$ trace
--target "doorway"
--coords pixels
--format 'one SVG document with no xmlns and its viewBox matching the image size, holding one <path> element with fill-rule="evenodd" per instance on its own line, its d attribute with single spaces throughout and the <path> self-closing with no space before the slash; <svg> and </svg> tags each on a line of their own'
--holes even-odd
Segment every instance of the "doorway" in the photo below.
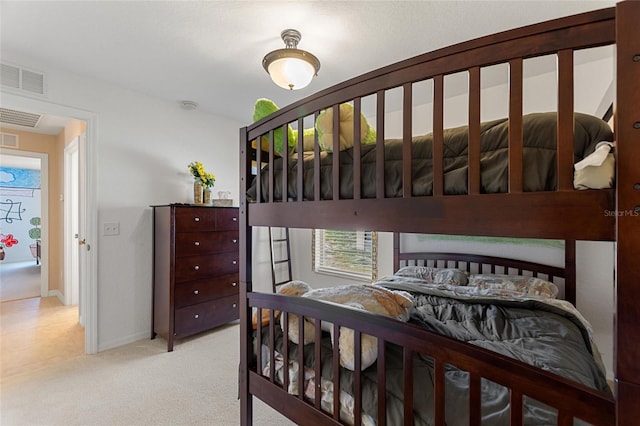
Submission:
<svg viewBox="0 0 640 426">
<path fill-rule="evenodd" d="M 98 326 L 97 321 L 97 265 L 96 250 L 90 250 L 91 243 L 97 242 L 97 219 L 95 195 L 95 173 L 97 130 L 97 116 L 89 111 L 64 106 L 22 96 L 3 92 L 2 107 L 70 118 L 86 122 L 85 137 L 79 139 L 79 146 L 77 155 L 78 163 L 78 209 L 80 213 L 78 219 L 78 231 L 79 239 L 87 243 L 78 250 L 77 262 L 78 266 L 78 303 L 82 308 L 82 321 L 85 332 L 85 354 L 92 354 L 98 352 L 97 330 Z M 65 265 L 61 264 L 57 267 L 63 269 Z"/>
<path fill-rule="evenodd" d="M 2 280 L 0 299 L 3 302 L 33 297 L 48 296 L 48 277 L 49 263 L 47 246 L 49 242 L 48 229 L 48 154 L 0 148 L 2 172 L 0 187 L 1 200 L 0 205 L 0 242 L 3 260 L 0 264 L 0 273 Z"/>
</svg>

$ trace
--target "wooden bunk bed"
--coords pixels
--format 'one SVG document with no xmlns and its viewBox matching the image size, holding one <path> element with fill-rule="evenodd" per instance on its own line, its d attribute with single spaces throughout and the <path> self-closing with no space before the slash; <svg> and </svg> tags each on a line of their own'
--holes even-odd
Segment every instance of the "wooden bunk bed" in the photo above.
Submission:
<svg viewBox="0 0 640 426">
<path fill-rule="evenodd" d="M 377 385 L 381 393 L 393 378 L 385 375 L 386 350 L 391 346 L 402 349 L 403 424 L 414 424 L 414 404 L 420 393 L 413 380 L 414 353 L 430 357 L 434 367 L 433 424 L 445 425 L 444 366 L 451 365 L 469 373 L 468 411 L 470 424 L 482 423 L 482 384 L 486 379 L 509 389 L 509 423 L 521 425 L 526 418 L 523 401 L 530 397 L 557 410 L 557 424 L 574 424 L 574 418 L 593 424 L 635 424 L 640 416 L 640 345 L 640 308 L 640 270 L 635 262 L 640 248 L 640 95 L 640 39 L 637 35 L 637 24 L 640 20 L 640 3 L 629 1 L 612 8 L 563 18 L 492 35 L 421 55 L 346 81 L 293 104 L 252 125 L 241 129 L 240 276 L 241 357 L 239 374 L 242 424 L 252 424 L 252 396 L 257 397 L 299 424 L 340 424 L 340 393 L 334 391 L 332 409 L 323 409 L 320 398 L 310 398 L 302 392 L 292 395 L 285 390 L 292 380 L 303 390 L 303 374 L 291 379 L 285 372 L 284 385 L 277 380 L 272 366 L 265 376 L 260 370 L 263 344 L 273 360 L 277 328 L 274 310 L 315 319 L 316 340 L 310 346 L 316 359 L 322 359 L 321 321 L 355 330 L 355 353 L 360 353 L 361 335 L 375 336 L 378 342 Z M 578 240 L 615 241 L 615 398 L 559 376 L 499 354 L 390 319 L 303 298 L 252 292 L 252 226 L 374 230 L 380 231 Z M 350 198 L 342 198 L 339 191 L 333 191 L 329 200 L 321 196 L 320 150 L 316 140 L 311 170 L 303 180 L 303 156 L 280 157 L 273 149 L 274 132 L 294 123 L 302 130 L 305 116 L 315 117 L 326 108 L 334 108 L 334 129 L 338 129 L 339 104 L 352 102 L 356 118 L 360 115 L 362 97 L 376 95 L 377 161 L 375 168 L 375 196 L 367 199 L 362 193 L 360 126 L 354 126 L 355 140 L 350 174 L 354 181 Z M 574 137 L 574 50 L 615 44 L 615 100 L 616 188 L 579 191 L 573 189 Z M 523 80 L 522 59 L 549 54 L 558 55 L 558 82 L 556 184 L 553 190 L 527 191 L 523 189 Z M 501 193 L 483 193 L 480 139 L 480 68 L 499 63 L 509 63 L 508 189 Z M 466 195 L 448 195 L 445 190 L 443 147 L 443 76 L 466 70 L 469 76 L 468 177 Z M 431 195 L 414 196 L 412 178 L 412 84 L 429 79 L 433 80 L 433 174 Z M 399 87 L 403 89 L 402 183 L 400 196 L 385 193 L 384 130 L 385 90 Z M 366 424 L 362 414 L 362 374 L 353 374 L 354 425 Z M 336 136 L 331 164 L 334 172 L 329 181 L 333 188 L 341 187 L 341 154 Z M 256 309 L 259 316 L 267 309 L 271 312 L 266 334 L 253 331 L 250 318 Z M 376 424 L 387 424 L 387 402 L 381 397 L 372 416 Z M 342 374 L 336 344 L 330 369 L 336 388 Z M 290 353 L 300 366 L 306 362 L 305 350 Z M 296 189 L 295 195 L 268 190 L 278 186 Z M 259 138 L 268 141 L 266 150 L 251 148 Z M 312 183 L 312 197 L 304 198 L 304 185 Z M 568 263 L 567 277 L 575 277 L 575 264 Z M 297 174 L 277 173 L 277 168 L 300 170 Z M 303 151 L 302 131 L 298 133 L 298 153 Z M 361 357 L 355 356 L 355 372 L 360 370 Z M 314 363 L 316 377 L 321 376 L 320 363 Z M 284 365 L 288 365 L 290 351 L 284 350 Z M 570 286 L 566 298 L 576 298 Z M 576 256 L 572 249 L 566 259 Z"/>
</svg>

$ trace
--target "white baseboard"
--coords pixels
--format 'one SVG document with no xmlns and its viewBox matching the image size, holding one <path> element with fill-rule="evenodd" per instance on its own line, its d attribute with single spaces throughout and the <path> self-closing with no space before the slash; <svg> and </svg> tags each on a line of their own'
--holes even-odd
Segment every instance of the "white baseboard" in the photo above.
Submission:
<svg viewBox="0 0 640 426">
<path fill-rule="evenodd" d="M 98 352 L 100 352 L 118 347 L 141 340 L 146 339 L 150 339 L 151 334 L 149 330 L 144 332 L 139 332 L 132 335 L 109 341 L 105 342 L 98 342 Z"/>
<path fill-rule="evenodd" d="M 54 296 L 58 298 L 60 302 L 64 305 L 64 295 L 58 290 L 49 290 L 48 295 L 49 297 L 53 297 Z"/>
</svg>

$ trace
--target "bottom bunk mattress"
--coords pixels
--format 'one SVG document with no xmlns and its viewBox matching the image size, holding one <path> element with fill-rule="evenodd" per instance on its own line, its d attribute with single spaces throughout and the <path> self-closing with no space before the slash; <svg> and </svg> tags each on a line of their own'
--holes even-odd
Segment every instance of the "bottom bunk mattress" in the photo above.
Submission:
<svg viewBox="0 0 640 426">
<path fill-rule="evenodd" d="M 553 299 L 477 288 L 428 283 L 416 278 L 395 276 L 375 284 L 391 289 L 409 292 L 414 300 L 409 322 L 437 333 L 488 349 L 559 375 L 596 390 L 610 397 L 611 393 L 599 353 L 592 340 L 590 326 L 570 303 Z M 433 425 L 434 407 L 434 375 L 432 358 L 416 353 L 413 358 L 413 413 L 415 425 Z M 387 424 L 403 424 L 403 348 L 387 342 L 385 352 Z M 469 374 L 449 365 L 445 365 L 445 421 L 449 425 L 469 424 Z M 482 425 L 509 425 L 509 389 L 488 380 L 482 379 Z M 325 332 L 322 339 L 320 384 L 322 408 L 330 414 L 333 410 L 333 351 L 329 334 Z M 362 371 L 362 420 L 365 425 L 376 425 L 378 392 L 376 363 Z M 354 372 L 342 367 L 340 373 L 341 420 L 352 424 L 354 413 Z M 523 412 L 525 424 L 539 425 L 556 424 L 556 410 L 525 396 Z M 314 344 L 306 344 L 304 348 L 304 395 L 314 401 L 316 388 Z M 298 345 L 288 341 L 288 393 L 298 395 Z M 274 327 L 275 347 L 275 381 L 282 386 L 284 374 L 283 337 L 282 328 L 278 325 Z M 268 325 L 262 328 L 261 373 L 269 377 L 272 367 L 267 343 L 270 339 Z M 402 332 L 402 324 L 398 322 L 398 333 Z"/>
<path fill-rule="evenodd" d="M 523 116 L 523 191 L 556 191 L 556 159 L 557 113 L 534 113 Z M 508 155 L 509 121 L 507 118 L 481 123 L 481 193 L 504 193 L 508 191 Z M 466 194 L 468 179 L 468 126 L 444 130 L 444 192 L 449 195 Z M 575 113 L 574 140 L 574 163 L 579 162 L 594 151 L 598 142 L 613 141 L 613 133 L 608 124 L 599 118 L 587 114 Z M 412 141 L 412 180 L 413 196 L 427 196 L 433 194 L 433 167 L 432 158 L 433 135 L 429 134 L 414 137 Z M 384 141 L 384 161 L 385 197 L 402 197 L 403 191 L 402 177 L 403 139 L 389 139 Z M 376 198 L 376 168 L 377 148 L 375 144 L 362 144 L 361 151 L 362 198 Z M 353 147 L 340 152 L 340 199 L 353 199 Z M 320 199 L 332 199 L 333 154 L 324 150 L 320 155 Z M 304 151 L 303 199 L 314 200 L 314 151 Z M 288 188 L 287 196 L 291 199 L 297 199 L 298 154 L 290 154 L 287 163 Z M 274 161 L 274 196 L 276 200 L 282 200 L 282 157 Z M 264 201 L 269 199 L 269 174 L 266 167 L 261 174 L 261 193 Z M 250 200 L 256 200 L 256 179 L 246 194 Z"/>
</svg>

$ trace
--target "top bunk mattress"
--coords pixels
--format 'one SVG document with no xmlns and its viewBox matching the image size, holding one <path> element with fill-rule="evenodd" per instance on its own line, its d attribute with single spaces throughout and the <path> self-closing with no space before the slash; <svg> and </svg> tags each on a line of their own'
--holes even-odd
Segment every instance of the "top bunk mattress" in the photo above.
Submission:
<svg viewBox="0 0 640 426">
<path fill-rule="evenodd" d="M 530 113 L 523 117 L 523 190 L 527 192 L 557 190 L 556 161 L 557 113 Z M 480 127 L 481 139 L 481 193 L 508 193 L 508 158 L 509 120 L 504 118 L 482 123 Z M 444 194 L 449 195 L 467 194 L 468 172 L 468 126 L 444 130 L 443 166 L 444 170 Z M 598 142 L 613 141 L 613 133 L 608 124 L 599 118 L 584 113 L 574 113 L 574 163 L 579 162 L 594 151 Z M 412 138 L 412 196 L 430 196 L 433 191 L 433 170 L 432 155 L 433 137 L 431 133 Z M 386 139 L 384 143 L 385 198 L 402 197 L 402 167 L 403 139 Z M 362 144 L 361 149 L 361 198 L 376 198 L 376 144 Z M 353 147 L 339 152 L 340 199 L 353 199 Z M 333 199 L 333 153 L 323 150 L 320 154 L 320 199 Z M 315 155 L 313 151 L 304 151 L 303 156 L 303 200 L 314 200 L 314 169 Z M 289 154 L 287 165 L 287 198 L 297 200 L 298 153 Z M 274 160 L 274 200 L 282 200 L 282 157 Z M 267 166 L 260 172 L 262 201 L 269 200 L 269 175 Z M 248 200 L 256 201 L 256 178 L 247 192 Z"/>
</svg>

